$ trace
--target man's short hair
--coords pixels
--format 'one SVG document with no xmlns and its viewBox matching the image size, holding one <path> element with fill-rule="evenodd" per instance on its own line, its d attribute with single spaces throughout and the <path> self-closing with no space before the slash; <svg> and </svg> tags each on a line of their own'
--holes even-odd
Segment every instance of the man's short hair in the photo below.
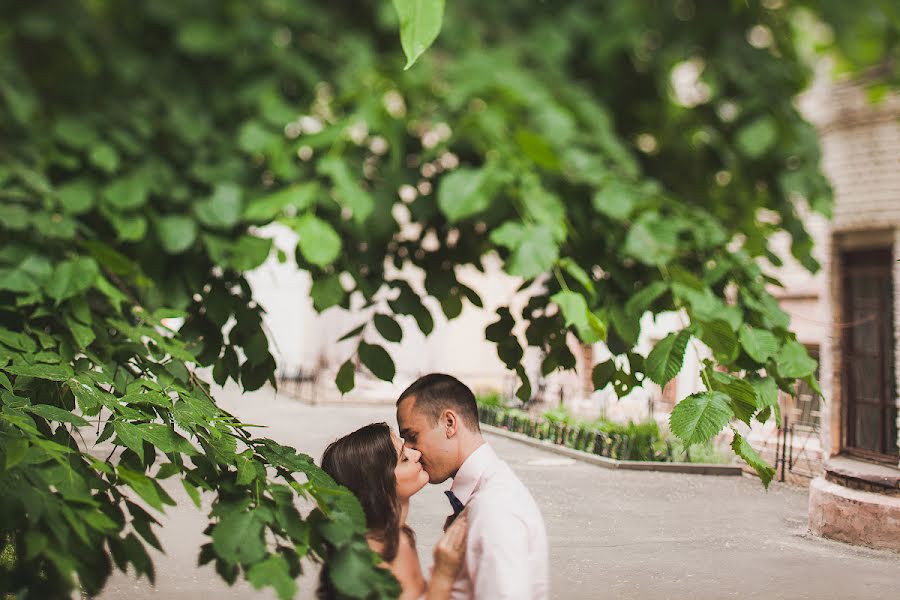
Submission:
<svg viewBox="0 0 900 600">
<path fill-rule="evenodd" d="M 438 421 L 442 412 L 447 409 L 454 410 L 469 430 L 480 432 L 476 399 L 471 389 L 453 376 L 439 373 L 433 373 L 421 377 L 412 383 L 400 396 L 397 401 L 397 407 L 404 400 L 410 397 L 414 397 L 415 409 L 423 412 L 429 419 L 432 425 Z"/>
</svg>

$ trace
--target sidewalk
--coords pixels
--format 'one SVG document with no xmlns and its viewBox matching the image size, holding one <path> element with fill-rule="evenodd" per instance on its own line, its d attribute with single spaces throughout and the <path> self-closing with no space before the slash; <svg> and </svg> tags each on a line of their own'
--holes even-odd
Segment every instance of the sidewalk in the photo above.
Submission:
<svg viewBox="0 0 900 600">
<path fill-rule="evenodd" d="M 900 556 L 852 547 L 809 536 L 806 532 L 806 491 L 773 483 L 767 494 L 757 479 L 611 470 L 583 463 L 500 437 L 488 436 L 489 441 L 535 495 L 547 522 L 551 551 L 552 597 L 556 599 L 711 599 L 715 598 L 768 599 L 867 599 L 896 598 L 900 590 Z M 100 597 L 105 600 L 233 598 L 275 598 L 271 592 L 257 592 L 241 581 L 231 589 L 208 567 L 196 568 L 196 556 L 206 522 L 178 487 L 166 486 L 180 504 L 170 510 L 158 535 L 168 553 L 164 556 L 156 554 L 157 586 L 115 574 Z M 309 406 L 265 390 L 241 397 L 231 389 L 215 394 L 222 406 L 246 422 L 269 426 L 257 433 L 294 446 L 318 459 L 329 441 L 364 424 L 381 420 L 396 426 L 391 406 Z M 412 500 L 410 525 L 416 530 L 423 564 L 431 564 L 431 550 L 449 508 L 441 490 L 447 486 L 428 486 Z M 299 598 L 312 598 L 316 574 L 303 576 Z"/>
</svg>

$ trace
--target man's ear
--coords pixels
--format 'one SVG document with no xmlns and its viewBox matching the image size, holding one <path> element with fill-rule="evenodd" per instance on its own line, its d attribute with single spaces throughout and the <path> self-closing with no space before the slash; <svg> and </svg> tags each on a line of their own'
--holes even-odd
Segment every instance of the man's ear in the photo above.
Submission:
<svg viewBox="0 0 900 600">
<path fill-rule="evenodd" d="M 441 423 L 445 430 L 446 436 L 448 438 L 454 437 L 457 433 L 459 421 L 455 411 L 448 409 L 441 414 Z"/>
</svg>

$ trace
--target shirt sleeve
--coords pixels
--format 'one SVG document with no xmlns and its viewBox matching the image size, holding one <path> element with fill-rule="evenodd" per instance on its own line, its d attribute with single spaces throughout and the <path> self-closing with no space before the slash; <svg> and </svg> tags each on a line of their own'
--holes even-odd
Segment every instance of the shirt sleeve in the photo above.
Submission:
<svg viewBox="0 0 900 600">
<path fill-rule="evenodd" d="M 531 579 L 528 567 L 528 534 L 525 522 L 517 516 L 502 509 L 495 508 L 479 514 L 470 525 L 469 538 L 467 542 L 466 567 L 472 584 L 475 599 L 518 600 L 529 597 L 531 588 Z"/>
</svg>

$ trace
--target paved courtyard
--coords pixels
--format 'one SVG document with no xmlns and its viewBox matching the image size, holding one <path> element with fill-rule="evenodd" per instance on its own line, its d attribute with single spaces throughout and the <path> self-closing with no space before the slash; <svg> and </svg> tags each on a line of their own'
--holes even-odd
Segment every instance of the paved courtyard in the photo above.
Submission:
<svg viewBox="0 0 900 600">
<path fill-rule="evenodd" d="M 708 598 L 775 599 L 889 599 L 900 595 L 900 555 L 857 548 L 808 536 L 806 529 L 806 491 L 775 484 L 766 493 L 756 479 L 616 471 L 577 462 L 503 438 L 489 437 L 489 441 L 531 489 L 546 518 L 551 550 L 552 596 L 556 599 L 704 599 Z M 157 587 L 121 574 L 114 576 L 101 596 L 105 600 L 233 598 L 275 598 L 271 591 L 257 592 L 241 581 L 229 589 L 210 567 L 196 568 L 197 548 L 206 541 L 201 532 L 207 524 L 174 480 L 167 480 L 167 488 L 180 505 L 169 509 L 158 534 L 167 554 L 156 554 Z M 242 396 L 230 389 L 216 394 L 222 406 L 247 422 L 267 426 L 259 434 L 293 446 L 318 459 L 329 441 L 366 423 L 383 420 L 395 426 L 392 406 L 309 406 L 267 390 Z M 440 526 L 450 509 L 442 492 L 446 486 L 428 486 L 412 500 L 410 523 L 417 532 L 423 564 L 431 564 L 431 547 L 440 534 Z M 315 573 L 302 578 L 300 598 L 313 598 Z"/>
</svg>

